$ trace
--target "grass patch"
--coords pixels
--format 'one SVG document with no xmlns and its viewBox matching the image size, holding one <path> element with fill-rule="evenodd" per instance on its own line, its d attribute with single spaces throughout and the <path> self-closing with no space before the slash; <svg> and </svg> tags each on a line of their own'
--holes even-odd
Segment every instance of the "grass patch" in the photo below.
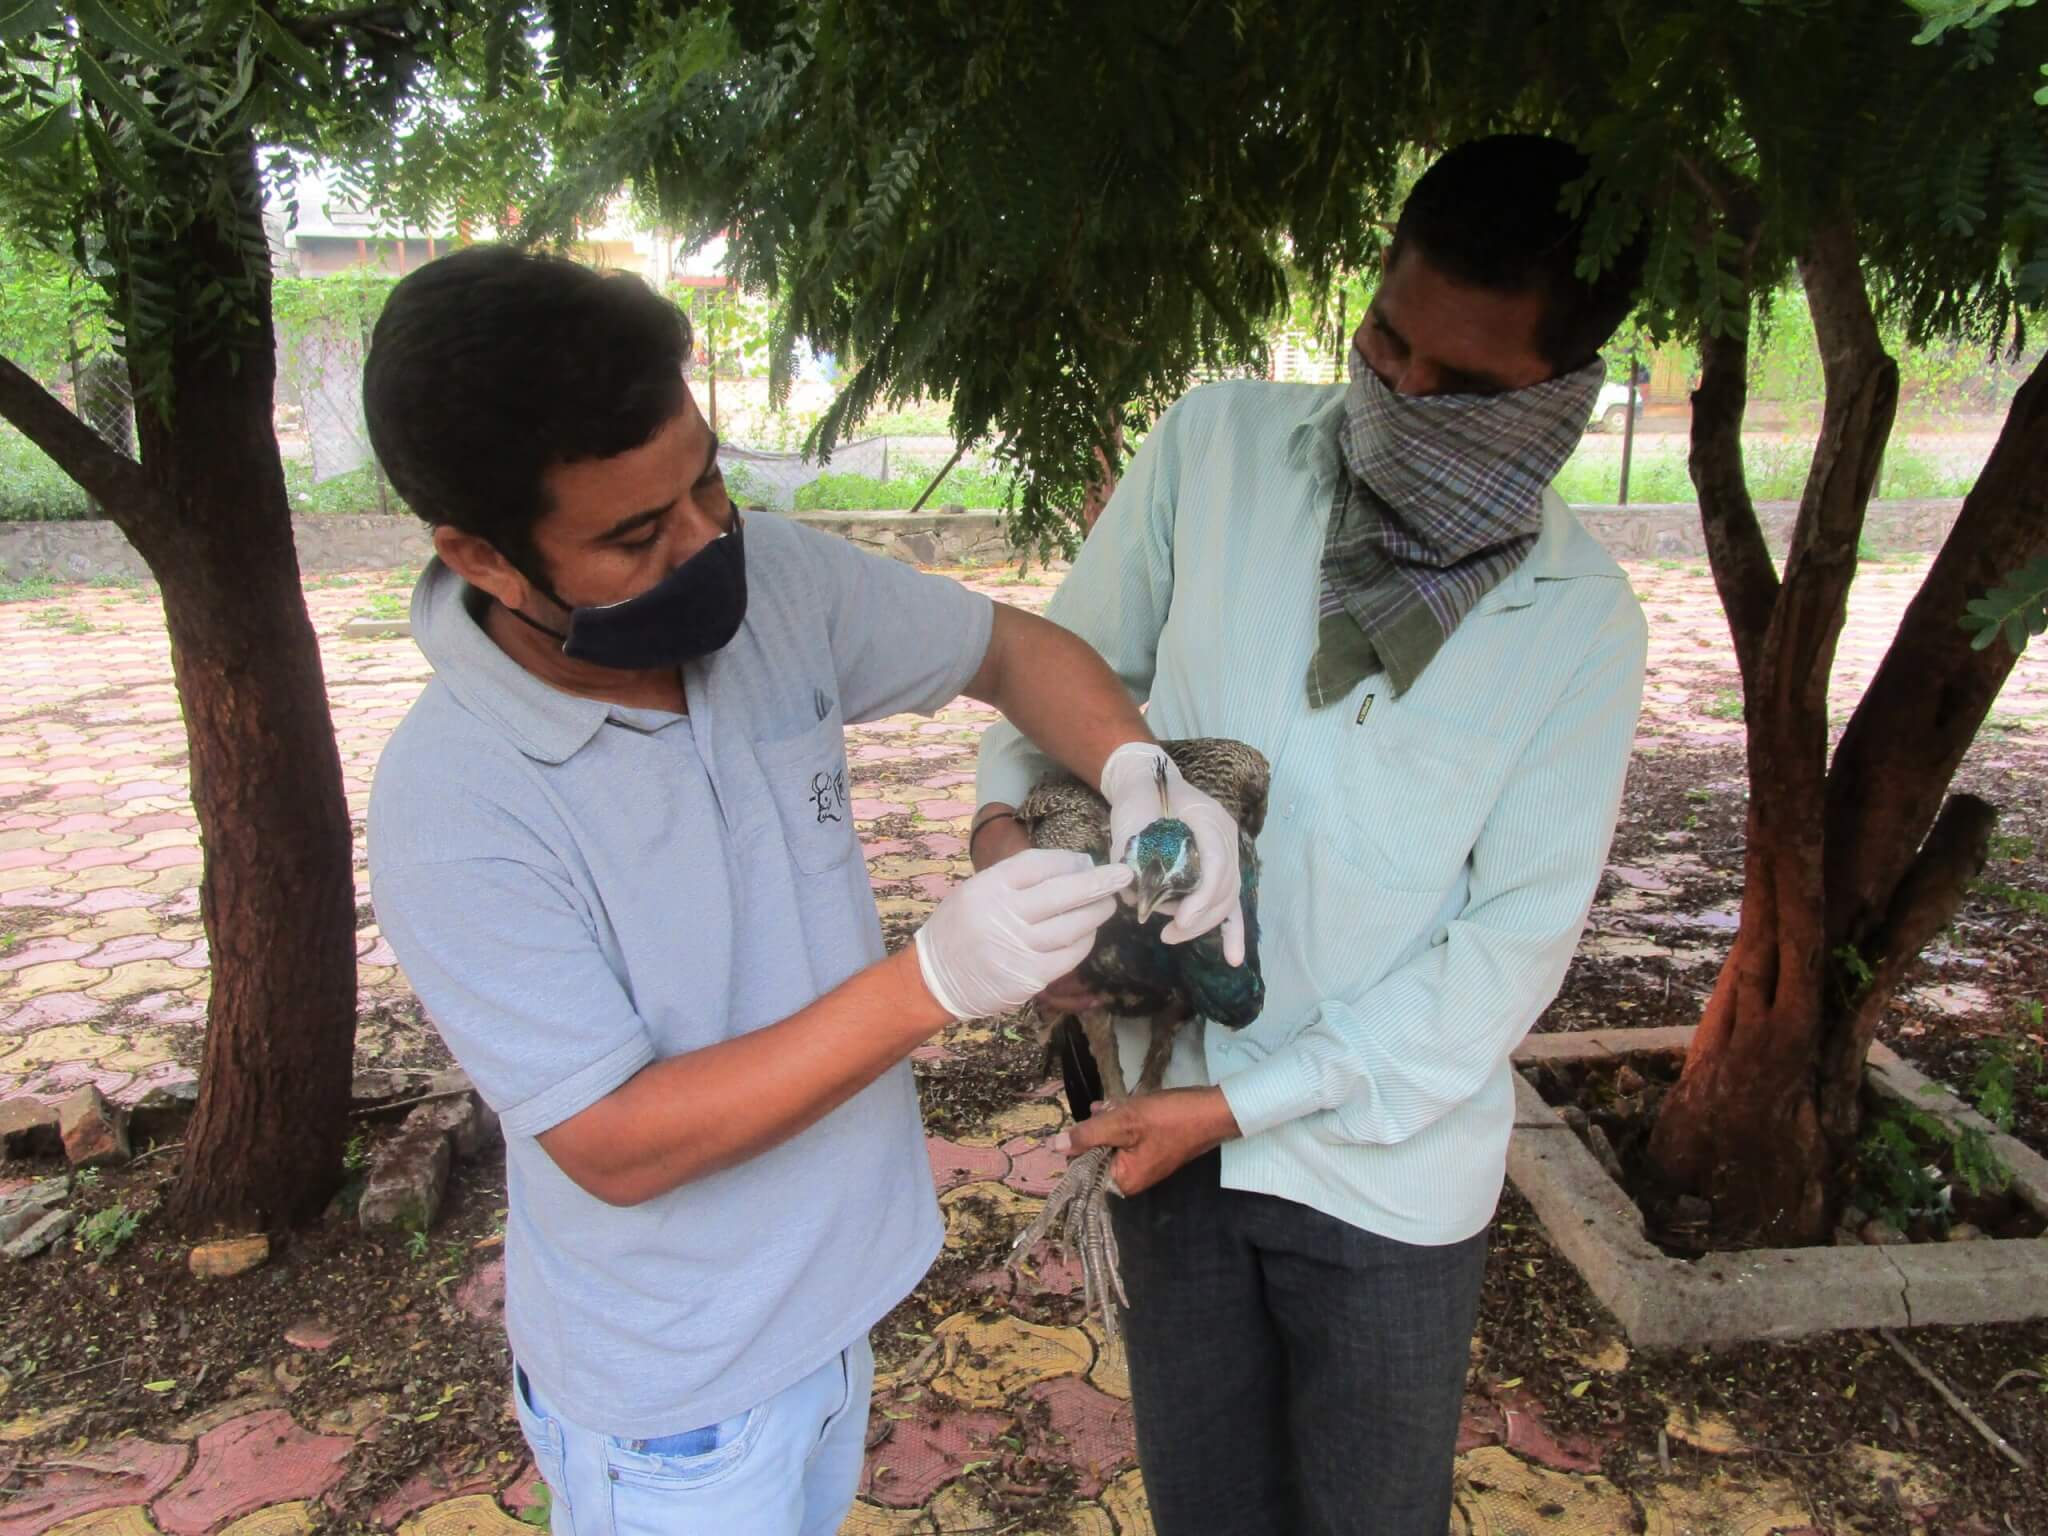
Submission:
<svg viewBox="0 0 2048 1536">
<path fill-rule="evenodd" d="M 88 519 L 93 515 L 92 503 L 84 491 L 34 444 L 12 428 L 0 426 L 0 521 L 68 521 Z"/>
<path fill-rule="evenodd" d="M 826 474 L 798 489 L 794 500 L 797 511 L 908 511 L 929 484 L 930 475 L 894 478 L 886 482 L 856 474 Z M 924 504 L 927 510 L 950 504 L 979 509 L 999 508 L 1006 503 L 1011 484 L 1009 476 L 963 467 L 950 472 Z"/>
<path fill-rule="evenodd" d="M 40 601 L 52 599 L 59 595 L 59 587 L 47 577 L 34 576 L 15 583 L 0 582 L 0 604 Z"/>
<path fill-rule="evenodd" d="M 1720 690 L 1712 701 L 1703 707 L 1703 713 L 1714 718 L 1724 720 L 1742 720 L 1744 712 L 1743 701 L 1740 693 L 1734 690 Z"/>
</svg>

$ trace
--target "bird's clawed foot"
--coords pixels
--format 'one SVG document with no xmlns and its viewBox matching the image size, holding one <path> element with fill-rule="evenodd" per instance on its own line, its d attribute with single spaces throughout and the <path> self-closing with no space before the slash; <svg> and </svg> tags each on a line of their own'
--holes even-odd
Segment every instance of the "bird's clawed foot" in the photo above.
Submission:
<svg viewBox="0 0 2048 1536">
<path fill-rule="evenodd" d="M 1079 1255 L 1083 1273 L 1085 1307 L 1101 1312 L 1107 1334 L 1115 1340 L 1120 1328 L 1118 1309 L 1129 1305 L 1119 1270 L 1119 1255 L 1107 1201 L 1109 1194 L 1120 1194 L 1110 1173 L 1113 1148 L 1097 1147 L 1075 1157 L 1034 1221 L 1015 1241 L 1009 1262 L 1014 1266 L 1058 1228 L 1060 1246 L 1068 1253 Z"/>
</svg>

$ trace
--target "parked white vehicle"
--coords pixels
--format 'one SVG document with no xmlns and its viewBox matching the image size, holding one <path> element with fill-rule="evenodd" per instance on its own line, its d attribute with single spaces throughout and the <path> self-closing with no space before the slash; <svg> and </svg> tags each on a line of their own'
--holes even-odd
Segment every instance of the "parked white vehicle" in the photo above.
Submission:
<svg viewBox="0 0 2048 1536">
<path fill-rule="evenodd" d="M 1612 380 L 1603 384 L 1594 402 L 1587 429 L 1618 433 L 1625 429 L 1628 409 L 1629 386 L 1622 382 Z M 1643 410 L 1644 402 L 1641 389 L 1635 391 L 1635 408 L 1639 418 Z"/>
</svg>

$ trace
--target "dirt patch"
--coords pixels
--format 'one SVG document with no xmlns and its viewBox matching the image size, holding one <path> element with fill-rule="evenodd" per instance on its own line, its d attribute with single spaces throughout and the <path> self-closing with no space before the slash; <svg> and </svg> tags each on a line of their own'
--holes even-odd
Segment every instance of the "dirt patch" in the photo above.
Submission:
<svg viewBox="0 0 2048 1536">
<path fill-rule="evenodd" d="M 188 1245 L 170 1233 L 160 1212 L 174 1174 L 172 1158 L 154 1158 L 75 1188 L 72 1206 L 85 1226 L 94 1212 L 121 1206 L 139 1214 L 140 1227 L 118 1250 L 99 1258 L 65 1239 L 59 1248 L 28 1262 L 0 1265 L 0 1310 L 8 1319 L 0 1363 L 10 1382 L 0 1420 L 56 1414 L 55 1422 L 9 1448 L 33 1461 L 65 1446 L 135 1434 L 161 1440 L 223 1404 L 276 1399 L 308 1428 L 375 1425 L 375 1455 L 356 1455 L 347 1478 L 327 1499 L 332 1522 L 359 1522 L 413 1471 L 430 1466 L 503 1483 L 517 1471 L 527 1455 L 506 1401 L 509 1355 L 497 1317 L 472 1317 L 454 1299 L 463 1281 L 498 1256 L 502 1245 L 502 1153 L 456 1169 L 441 1217 L 425 1238 L 367 1236 L 340 1218 L 278 1240 L 266 1265 L 232 1280 L 199 1281 L 187 1272 Z M 326 1325 L 336 1342 L 321 1352 L 294 1348 L 285 1331 L 310 1320 Z M 47 1175 L 54 1167 L 0 1163 L 0 1178 Z"/>
</svg>

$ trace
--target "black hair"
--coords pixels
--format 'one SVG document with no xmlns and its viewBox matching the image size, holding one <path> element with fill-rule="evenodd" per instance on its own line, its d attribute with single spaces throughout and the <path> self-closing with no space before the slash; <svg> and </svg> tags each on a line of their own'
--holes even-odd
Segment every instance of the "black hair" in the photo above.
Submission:
<svg viewBox="0 0 2048 1536">
<path fill-rule="evenodd" d="M 1541 135 L 1515 134 L 1475 139 L 1446 152 L 1421 176 L 1400 213 L 1389 254 L 1390 266 L 1411 243 L 1431 266 L 1455 282 L 1499 293 L 1541 293 L 1545 301 L 1537 345 L 1559 375 L 1589 364 L 1634 308 L 1650 241 L 1646 224 L 1591 284 L 1575 274 L 1587 217 L 1595 202 L 1588 194 L 1576 216 L 1561 207 L 1566 188 L 1586 176 L 1591 162 L 1567 142 Z"/>
<path fill-rule="evenodd" d="M 550 508 L 542 476 L 555 465 L 616 456 L 647 443 L 681 409 L 692 331 L 680 310 L 631 274 L 601 272 L 568 259 L 499 245 L 470 246 L 420 267 L 396 284 L 374 328 L 363 378 L 364 407 L 372 445 L 393 486 L 422 519 L 483 537 L 530 577 L 547 578 L 533 541 L 533 527 Z"/>
</svg>

